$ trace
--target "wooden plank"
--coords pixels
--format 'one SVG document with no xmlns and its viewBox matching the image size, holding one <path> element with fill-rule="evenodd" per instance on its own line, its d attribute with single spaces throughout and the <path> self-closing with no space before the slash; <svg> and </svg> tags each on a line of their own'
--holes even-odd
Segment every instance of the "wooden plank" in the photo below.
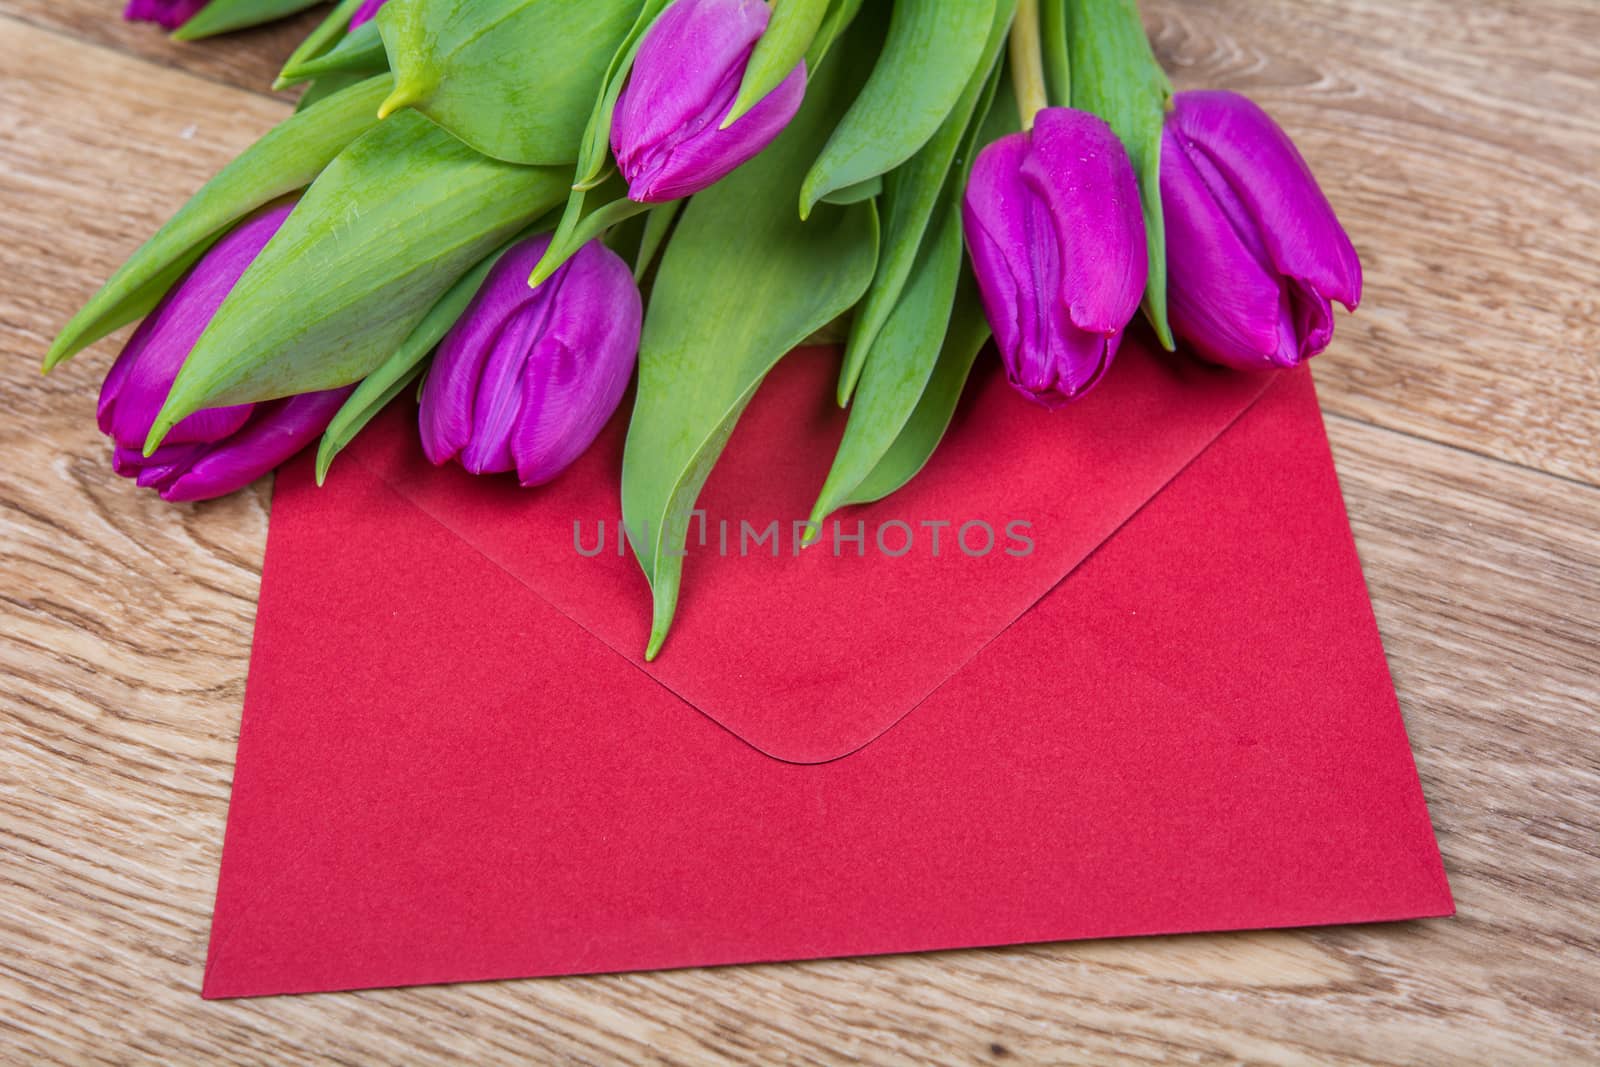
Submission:
<svg viewBox="0 0 1600 1067">
<path fill-rule="evenodd" d="M 276 23 L 198 42 L 174 42 L 161 27 L 150 23 L 127 23 L 120 17 L 123 4 L 117 0 L 0 0 L 0 16 L 9 16 L 55 33 L 149 60 L 163 66 L 188 71 L 217 82 L 265 94 L 290 51 L 315 26 L 327 9 L 322 7 Z M 132 105 L 138 97 L 121 99 L 124 106 Z"/>
<path fill-rule="evenodd" d="M 1179 88 L 1217 87 L 1241 90 L 1261 102 L 1291 133 L 1321 179 L 1363 257 L 1367 286 L 1361 314 L 1341 320 L 1333 347 L 1318 361 L 1325 403 L 1331 410 L 1593 483 L 1600 482 L 1600 327 L 1593 287 L 1600 274 L 1600 114 L 1591 104 L 1600 76 L 1600 5 L 1581 0 L 1454 2 L 1450 0 L 1146 0 L 1143 6 L 1161 57 Z"/>
<path fill-rule="evenodd" d="M 5 203 L 4 239 L 0 241 L 0 276 L 25 282 L 0 288 L 0 318 L 29 362 L 40 359 L 55 333 L 110 274 L 201 185 L 270 126 L 291 112 L 287 103 L 206 82 L 0 17 L 0 203 Z M 53 393 L 82 400 L 96 373 L 102 373 L 117 345 L 103 343 L 46 380 Z"/>
<path fill-rule="evenodd" d="M 1408 436 L 1451 428 L 1412 387 L 1365 401 L 1401 434 L 1335 415 L 1329 425 L 1372 592 L 1462 914 L 1456 920 L 1388 926 L 1086 943 L 904 957 L 217 1003 L 198 998 L 268 514 L 267 486 L 202 506 L 169 506 L 113 477 L 93 421 L 94 391 L 116 345 L 104 343 L 46 379 L 34 370 L 52 332 L 128 251 L 225 159 L 287 110 L 284 105 L 0 18 L 0 408 L 0 879 L 0 1060 L 96 1062 L 521 1062 L 549 1060 L 762 1063 L 776 1061 L 1102 1062 L 1122 1058 L 1341 1063 L 1579 1061 L 1600 1047 L 1600 954 L 1593 917 L 1600 908 L 1600 740 L 1593 727 L 1600 648 L 1600 491 Z M 1475 331 L 1448 294 L 1423 286 L 1396 296 L 1417 315 L 1456 323 L 1473 365 L 1490 374 L 1499 325 Z M 1366 346 L 1348 325 L 1318 374 L 1328 406 L 1364 418 L 1342 352 Z M 1570 427 L 1586 386 L 1580 377 L 1542 417 Z M 1528 344 L 1509 349 L 1533 371 L 1567 373 L 1557 356 Z M 1425 2 L 1364 9 L 1405 29 Z M 1477 229 L 1505 224 L 1505 208 L 1465 202 Z M 1533 69 L 1528 38 L 1501 34 L 1509 59 Z M 1287 1 L 1258 6 L 1263 25 L 1290 24 Z M 1196 41 L 1192 15 L 1161 37 Z M 1398 230 L 1393 255 L 1429 237 Z M 1493 422 L 1473 448 L 1503 447 Z M 1252 52 L 1219 65 L 1256 69 Z M 1342 18 L 1318 3 L 1304 19 Z M 1300 137 L 1324 122 L 1308 111 Z M 1592 301 L 1578 318 L 1595 329 Z"/>
</svg>

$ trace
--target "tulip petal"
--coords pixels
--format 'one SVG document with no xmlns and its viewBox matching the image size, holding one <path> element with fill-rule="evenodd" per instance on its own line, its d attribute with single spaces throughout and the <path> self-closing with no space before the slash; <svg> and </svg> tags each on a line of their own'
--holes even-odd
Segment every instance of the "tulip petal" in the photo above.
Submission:
<svg viewBox="0 0 1600 1067">
<path fill-rule="evenodd" d="M 425 453 L 437 465 L 456 457 L 473 474 L 517 470 L 524 485 L 539 484 L 553 478 L 588 447 L 620 402 L 636 362 L 643 304 L 628 265 L 598 241 L 588 242 L 547 281 L 530 290 L 525 280 L 550 243 L 549 234 L 514 245 L 490 271 L 473 302 L 443 342 L 424 390 L 420 417 Z"/>
<path fill-rule="evenodd" d="M 139 21 L 154 22 L 169 30 L 176 29 L 192 18 L 209 0 L 128 0 L 123 16 L 126 21 Z"/>
<path fill-rule="evenodd" d="M 708 111 L 716 121 L 701 127 L 699 134 L 663 143 L 641 160 L 639 172 L 628 175 L 630 199 L 647 203 L 661 203 L 686 197 L 705 189 L 763 151 L 792 120 L 804 100 L 807 72 L 803 63 L 727 131 L 715 126 L 728 109 L 720 101 Z M 737 89 L 737 79 L 730 83 Z"/>
<path fill-rule="evenodd" d="M 1032 134 L 1014 134 L 987 146 L 974 162 L 963 207 L 968 246 L 983 302 L 1012 385 L 1029 398 L 1054 409 L 1098 384 L 1115 354 L 1122 332 L 1140 304 L 1148 268 L 1143 218 L 1131 165 L 1116 135 L 1098 118 L 1065 109 L 1041 111 Z"/>
<path fill-rule="evenodd" d="M 488 358 L 479 378 L 473 410 L 472 437 L 459 458 L 463 466 L 473 474 L 502 473 L 516 468 L 511 438 L 523 403 L 523 380 L 537 354 L 554 305 L 558 302 L 566 268 L 529 293 L 531 298 L 517 305 L 490 342 Z"/>
<path fill-rule="evenodd" d="M 1186 138 L 1169 124 L 1164 136 L 1161 166 L 1161 191 L 1166 222 L 1171 316 L 1174 329 L 1214 361 L 1248 370 L 1270 365 L 1280 349 L 1282 282 L 1258 258 L 1228 212 L 1217 200 L 1190 153 Z"/>
<path fill-rule="evenodd" d="M 1294 336 L 1299 339 L 1297 351 L 1300 360 L 1308 359 L 1324 351 L 1331 340 L 1333 332 L 1333 314 L 1330 300 L 1309 285 L 1296 279 L 1290 279 L 1286 287 L 1286 296 L 1292 308 Z"/>
<path fill-rule="evenodd" d="M 1272 261 L 1279 272 L 1305 282 L 1318 293 L 1354 309 L 1361 300 L 1362 273 L 1358 255 L 1306 162 L 1285 132 L 1256 103 L 1239 94 L 1220 91 L 1196 91 L 1176 95 L 1172 120 L 1188 141 L 1215 165 L 1256 223 Z"/>
<path fill-rule="evenodd" d="M 1048 205 L 1047 218 L 1053 222 L 1061 258 L 1058 294 L 1071 310 L 1071 320 L 1079 329 L 1109 336 L 1123 329 L 1137 310 L 1149 272 L 1145 227 L 1135 175 L 1125 148 L 1110 127 L 1095 115 L 1067 108 L 1047 108 L 1039 113 L 1031 138 L 1032 150 L 1023 165 L 1022 176 L 1034 194 Z"/>
<path fill-rule="evenodd" d="M 520 243 L 501 256 L 464 313 L 440 344 L 423 387 L 419 426 L 425 456 L 437 466 L 456 458 L 472 442 L 479 384 L 504 322 L 518 307 L 538 299 L 525 281 L 550 244 L 551 235 L 544 234 Z"/>
<path fill-rule="evenodd" d="M 637 58 L 612 116 L 611 143 L 632 200 L 658 204 L 703 190 L 761 152 L 794 117 L 804 96 L 806 77 L 803 63 L 727 131 L 719 127 L 734 105 L 749 59 L 770 18 L 768 6 L 763 0 L 679 0 L 664 11 L 643 38 Z"/>
<path fill-rule="evenodd" d="M 535 351 L 526 363 L 521 404 L 511 445 L 520 481 L 525 486 L 544 484 L 563 471 L 589 447 L 616 410 L 632 376 L 639 346 L 643 310 L 641 297 L 626 263 L 597 240 L 586 245 L 566 266 L 559 300 Z"/>
<path fill-rule="evenodd" d="M 288 217 L 293 205 L 279 205 L 251 216 L 216 243 L 140 324 L 104 382 L 97 411 L 101 428 L 120 444 L 133 446 L 142 443 L 191 350 L 233 287 Z M 250 416 L 250 405 L 201 410 L 179 422 L 165 440 L 174 444 L 216 441 L 238 431 Z"/>
<path fill-rule="evenodd" d="M 621 169 L 627 174 L 637 155 L 655 151 L 663 142 L 700 132 L 708 123 L 714 128 L 731 109 L 749 57 L 769 21 L 769 10 L 763 0 L 676 0 L 658 18 L 644 37 L 628 82 L 619 99 L 613 116 L 612 139 Z M 710 105 L 722 100 L 724 106 L 713 116 Z"/>
<path fill-rule="evenodd" d="M 161 490 L 160 495 L 169 502 L 208 499 L 234 492 L 286 462 L 320 435 L 353 390 L 354 386 L 290 397 L 260 405 L 245 428 L 229 438 L 210 447 Z"/>
<path fill-rule="evenodd" d="M 140 457 L 134 470 L 126 476 L 134 477 L 136 485 L 141 488 L 154 488 L 159 491 L 167 487 L 207 450 L 207 444 L 165 445 L 149 457 Z"/>
<path fill-rule="evenodd" d="M 1018 133 L 1000 139 L 985 147 L 974 161 L 963 203 L 964 230 L 985 310 L 1000 351 L 1012 365 L 1024 339 L 1019 309 L 1034 284 L 1027 269 L 1029 242 L 1025 221 L 1030 192 L 1020 177 L 1029 148 L 1026 134 Z"/>
<path fill-rule="evenodd" d="M 354 30 L 373 19 L 387 0 L 364 0 L 351 17 L 348 26 L 349 30 Z"/>
</svg>

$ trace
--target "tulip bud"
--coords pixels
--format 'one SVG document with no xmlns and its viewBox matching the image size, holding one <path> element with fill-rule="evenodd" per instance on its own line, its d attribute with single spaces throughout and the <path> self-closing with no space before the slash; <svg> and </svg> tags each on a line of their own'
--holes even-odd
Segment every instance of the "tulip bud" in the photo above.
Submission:
<svg viewBox="0 0 1600 1067">
<path fill-rule="evenodd" d="M 633 201 L 657 204 L 684 197 L 707 188 L 761 152 L 790 123 L 802 103 L 807 78 L 804 61 L 728 129 L 720 128 L 735 104 L 749 60 L 771 16 L 765 0 L 676 0 L 660 15 L 642 41 L 628 82 L 617 102 L 611 130 L 611 145 Z"/>
<path fill-rule="evenodd" d="M 597 240 L 587 243 L 543 283 L 530 289 L 526 280 L 550 243 L 549 234 L 522 241 L 500 257 L 462 317 L 440 343 L 421 396 L 420 429 L 425 455 L 438 466 L 454 458 L 474 474 L 516 471 L 523 486 L 541 485 L 557 476 L 586 450 L 617 408 L 632 375 L 641 335 L 642 301 L 627 264 Z"/>
<path fill-rule="evenodd" d="M 1092 114 L 1065 108 L 1046 108 L 1037 114 L 1033 130 L 1008 136 L 986 147 L 974 162 L 964 200 L 964 231 L 984 307 L 1012 386 L 1046 407 L 1057 407 L 1093 388 L 1110 365 L 1126 327 L 1139 306 L 1148 271 L 1145 230 L 1134 172 L 1124 147 L 1108 125 Z"/>
<path fill-rule="evenodd" d="M 348 28 L 353 30 L 372 20 L 387 0 L 364 0 L 351 17 Z"/>
<path fill-rule="evenodd" d="M 186 22 L 205 6 L 208 0 L 127 0 L 123 18 L 128 21 L 156 22 L 166 29 L 174 30 Z"/>
<path fill-rule="evenodd" d="M 183 363 L 229 292 L 289 215 L 290 204 L 255 214 L 217 242 L 164 297 L 138 328 L 104 380 L 97 411 L 99 428 L 114 441 L 113 468 L 118 474 L 155 489 L 167 500 L 199 500 L 232 493 L 284 462 L 323 431 L 350 390 L 340 389 L 255 404 L 203 410 L 180 421 L 152 456 L 142 456 L 144 441 Z"/>
<path fill-rule="evenodd" d="M 1164 131 L 1159 182 L 1166 221 L 1172 325 L 1204 358 L 1241 369 L 1291 367 L 1323 351 L 1333 333 L 1332 299 L 1354 310 L 1361 296 L 1362 276 L 1358 255 L 1306 164 L 1284 131 L 1255 103 L 1233 92 L 1203 91 L 1178 94 Z"/>
</svg>

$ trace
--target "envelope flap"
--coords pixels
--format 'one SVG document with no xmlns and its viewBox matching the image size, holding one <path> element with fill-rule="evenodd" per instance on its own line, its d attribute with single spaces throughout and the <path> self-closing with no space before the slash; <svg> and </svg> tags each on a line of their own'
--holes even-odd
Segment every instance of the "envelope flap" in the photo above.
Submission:
<svg viewBox="0 0 1600 1067">
<path fill-rule="evenodd" d="M 337 463 L 329 486 L 367 470 L 631 662 L 756 749 L 788 763 L 819 763 L 849 755 L 890 728 L 1050 590 L 1200 454 L 1270 386 L 1272 377 L 1227 372 L 1157 353 L 1130 339 L 1102 387 L 1065 411 L 1049 413 L 1017 397 L 994 369 L 976 376 L 943 444 L 923 474 L 888 500 L 835 515 L 817 546 L 799 551 L 797 522 L 807 514 L 842 435 L 845 417 L 830 401 L 838 360 L 831 350 L 802 350 L 784 359 L 757 393 L 700 499 L 705 521 L 695 527 L 684 569 L 684 591 L 673 633 L 656 663 L 642 662 L 650 616 L 648 587 L 621 537 L 619 478 L 626 423 L 623 412 L 577 465 L 547 488 L 522 491 L 510 478 L 475 478 L 455 468 L 432 469 L 417 446 L 413 409 L 397 404 Z M 1064 647 L 1046 670 L 1069 670 L 1074 650 Z M 526 669 L 537 673 L 541 651 L 529 648 Z"/>
</svg>

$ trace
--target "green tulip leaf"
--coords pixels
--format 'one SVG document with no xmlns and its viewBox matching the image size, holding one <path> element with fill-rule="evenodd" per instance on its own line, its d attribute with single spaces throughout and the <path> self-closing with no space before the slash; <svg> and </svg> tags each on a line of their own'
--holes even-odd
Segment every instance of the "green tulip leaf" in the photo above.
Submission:
<svg viewBox="0 0 1600 1067">
<path fill-rule="evenodd" d="M 222 234 L 247 213 L 310 184 L 345 147 L 376 124 L 375 109 L 391 88 L 388 77 L 377 77 L 346 89 L 283 121 L 219 172 L 111 277 L 59 334 L 45 358 L 46 371 L 120 327 L 143 316 L 156 305 L 174 281 Z"/>
<path fill-rule="evenodd" d="M 1046 95 L 1051 106 L 1071 107 L 1072 99 L 1071 67 L 1067 31 L 1067 6 L 1070 0 L 1043 0 L 1039 13 L 1043 64 L 1046 76 Z"/>
<path fill-rule="evenodd" d="M 1139 182 L 1149 250 L 1149 274 L 1143 309 L 1163 345 L 1170 350 L 1174 347 L 1167 314 L 1167 276 L 1164 217 L 1160 195 L 1159 172 L 1162 131 L 1173 87 L 1153 54 L 1134 0 L 1064 0 L 1073 107 L 1099 114 L 1119 136 L 1130 156 Z"/>
<path fill-rule="evenodd" d="M 475 264 L 561 200 L 566 186 L 564 171 L 504 163 L 479 154 L 421 115 L 407 112 L 379 124 L 339 155 L 313 184 L 283 226 L 229 294 L 185 362 L 146 443 L 153 450 L 176 421 L 201 409 L 257 401 L 345 385 L 366 377 L 396 351 L 445 292 Z"/>
<path fill-rule="evenodd" d="M 324 54 L 339 43 L 347 34 L 350 21 L 364 0 L 339 0 L 316 29 L 312 31 L 290 55 L 273 86 L 273 90 L 282 90 L 300 79 L 286 79 L 291 71 L 300 65 Z"/>
<path fill-rule="evenodd" d="M 642 283 L 667 239 L 681 211 L 683 201 L 678 200 L 653 206 L 647 216 L 635 259 L 634 274 L 636 282 Z"/>
<path fill-rule="evenodd" d="M 176 30 L 172 35 L 177 40 L 196 40 L 273 21 L 316 6 L 322 0 L 213 0 Z"/>
<path fill-rule="evenodd" d="M 731 126 L 784 81 L 804 58 L 829 12 L 831 0 L 772 0 L 770 22 L 751 55 L 734 105 L 721 125 L 725 129 Z"/>
<path fill-rule="evenodd" d="M 836 458 L 813 509 L 810 521 L 819 528 L 824 518 L 850 499 L 886 454 L 915 410 L 932 374 L 946 333 L 962 267 L 963 248 L 959 204 L 955 196 L 946 196 L 938 218 L 923 243 L 900 298 L 878 334 Z"/>
<path fill-rule="evenodd" d="M 881 176 L 874 177 L 829 193 L 823 198 L 823 202 L 841 206 L 845 206 L 867 200 L 875 199 L 882 195 L 886 180 Z"/>
<path fill-rule="evenodd" d="M 876 257 L 877 219 L 870 201 L 847 207 L 821 206 L 807 223 L 798 219 L 793 208 L 801 174 L 850 98 L 851 74 L 863 64 L 830 63 L 813 83 L 804 106 L 786 131 L 757 158 L 687 204 L 660 263 L 643 331 L 637 399 L 623 460 L 623 512 L 655 601 L 648 657 L 654 658 L 666 636 L 677 605 L 690 511 L 743 410 L 767 373 L 786 352 L 855 303 L 871 280 Z"/>
<path fill-rule="evenodd" d="M 962 273 L 961 203 L 970 167 L 978 147 L 1015 131 L 1019 123 L 1014 101 L 997 62 L 970 113 L 968 123 L 913 264 L 893 310 L 874 338 L 836 459 L 812 512 L 814 526 L 839 507 L 880 499 L 907 483 L 924 465 L 941 438 L 975 358 L 990 332 L 970 273 Z"/>
<path fill-rule="evenodd" d="M 834 0 L 829 12 L 818 29 L 805 55 L 808 71 L 817 71 L 834 43 L 850 28 L 860 11 L 864 0 Z"/>
<path fill-rule="evenodd" d="M 412 106 L 485 155 L 511 162 L 534 165 L 571 165 L 578 161 L 586 128 L 616 51 L 641 12 L 642 0 L 389 0 L 376 17 L 396 78 L 396 90 L 381 110 L 384 115 Z"/>
<path fill-rule="evenodd" d="M 367 80 L 370 76 L 362 74 L 329 74 L 318 78 L 306 86 L 296 105 L 296 111 L 301 112 L 345 89 Z M 375 112 L 372 117 L 375 122 Z"/>
<path fill-rule="evenodd" d="M 969 274 L 963 274 L 942 346 L 932 372 L 918 402 L 891 445 L 861 482 L 837 502 L 839 507 L 881 500 L 899 490 L 921 471 L 936 450 L 949 425 L 976 358 L 991 334 L 975 284 Z M 863 379 L 863 396 L 869 384 Z"/>
<path fill-rule="evenodd" d="M 961 95 L 931 139 L 909 161 L 886 178 L 884 249 L 875 279 L 854 320 L 839 381 L 838 400 L 841 406 L 848 405 L 879 331 L 897 305 L 932 216 L 975 114 L 986 113 L 1016 5 L 1016 0 L 997 0 L 979 61 Z M 973 152 L 963 154 L 968 162 Z"/>
<path fill-rule="evenodd" d="M 530 285 L 536 285 L 555 273 L 582 245 L 572 240 L 586 221 L 592 222 L 595 217 L 585 215 L 592 192 L 609 181 L 616 191 L 616 196 L 597 195 L 596 199 L 610 207 L 610 212 L 599 219 L 603 223 L 615 214 L 617 223 L 631 217 L 615 204 L 616 197 L 626 195 L 626 187 L 614 170 L 608 169 L 610 132 L 615 108 L 644 36 L 652 22 L 668 5 L 669 0 L 646 0 L 629 32 L 618 46 L 605 76 L 604 87 L 597 100 L 584 133 L 571 194 L 550 245 L 530 276 Z"/>
<path fill-rule="evenodd" d="M 888 172 L 905 162 L 935 134 L 963 93 L 984 52 L 993 22 L 994 0 L 901 0 L 895 3 L 882 53 L 862 90 L 806 176 L 799 199 L 804 217 L 829 193 Z"/>
<path fill-rule="evenodd" d="M 280 89 L 304 81 L 333 74 L 353 74 L 370 76 L 388 70 L 388 60 L 378 28 L 369 21 L 348 34 L 336 45 L 321 55 L 293 64 L 286 65 L 273 88 Z"/>
</svg>

